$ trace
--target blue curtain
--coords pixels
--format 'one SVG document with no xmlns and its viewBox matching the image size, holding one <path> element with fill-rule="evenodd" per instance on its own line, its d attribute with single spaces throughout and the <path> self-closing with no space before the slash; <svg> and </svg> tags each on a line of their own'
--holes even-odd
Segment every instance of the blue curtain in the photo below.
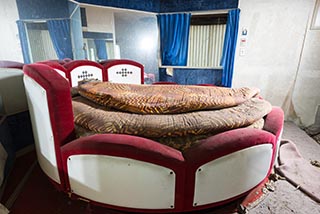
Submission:
<svg viewBox="0 0 320 214">
<path fill-rule="evenodd" d="M 65 58 L 68 58 L 73 59 L 72 44 L 71 40 L 70 19 L 64 19 L 62 20 L 48 20 L 47 23 L 49 33 L 55 50 L 59 59 L 61 60 Z"/>
<path fill-rule="evenodd" d="M 94 39 L 95 46 L 97 51 L 97 55 L 100 60 L 102 59 L 103 60 L 109 59 L 107 57 L 106 42 L 105 40 L 101 39 Z"/>
<path fill-rule="evenodd" d="M 19 20 L 16 22 L 18 27 L 19 33 L 20 42 L 23 56 L 25 65 L 26 64 L 29 64 L 31 62 L 29 52 L 29 47 L 27 37 L 26 27 L 24 22 L 20 20 Z"/>
<path fill-rule="evenodd" d="M 230 10 L 228 14 L 227 25 L 225 34 L 223 52 L 221 62 L 221 66 L 223 67 L 222 78 L 222 85 L 227 87 L 231 87 L 232 86 L 232 82 L 234 66 L 234 60 L 237 41 L 237 37 L 239 24 L 239 19 L 240 9 L 236 9 L 234 10 Z"/>
<path fill-rule="evenodd" d="M 185 66 L 187 63 L 188 47 L 188 43 L 190 23 L 191 13 L 182 13 L 180 14 L 171 14 L 157 15 L 158 23 L 160 31 L 160 44 L 162 65 Z"/>
</svg>

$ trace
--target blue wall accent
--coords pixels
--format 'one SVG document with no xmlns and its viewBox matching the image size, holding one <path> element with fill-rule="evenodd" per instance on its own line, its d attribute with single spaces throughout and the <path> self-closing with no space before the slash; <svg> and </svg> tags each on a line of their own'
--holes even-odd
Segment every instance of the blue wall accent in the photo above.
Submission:
<svg viewBox="0 0 320 214">
<path fill-rule="evenodd" d="M 165 0 L 160 0 L 160 11 L 161 13 L 172 12 L 195 11 L 208 10 L 216 10 L 223 9 L 238 8 L 238 0 L 197 0 L 199 1 L 191 0 L 171 0 L 173 1 Z"/>
<path fill-rule="evenodd" d="M 20 19 L 44 19 L 63 18 L 69 18 L 68 4 L 68 0 L 16 0 L 19 15 Z"/>
<path fill-rule="evenodd" d="M 158 13 L 175 12 L 207 10 L 216 10 L 223 9 L 238 8 L 238 0 L 197 0 L 199 1 L 191 0 L 132 0 L 128 1 L 120 0 L 77 0 L 78 2 L 104 6 L 108 6 L 122 8 L 132 9 L 153 12 Z"/>
<path fill-rule="evenodd" d="M 155 12 L 159 12 L 160 8 L 160 1 L 158 0 L 131 0 L 127 1 L 123 0 L 77 0 L 77 2 L 84 3 L 92 4 L 97 5 L 114 7 L 131 9 L 145 11 Z"/>
<path fill-rule="evenodd" d="M 166 74 L 165 68 L 159 68 L 159 81 L 171 81 L 184 85 L 208 84 L 213 84 L 219 86 L 221 85 L 222 71 L 222 69 L 209 69 L 211 68 L 206 69 L 186 68 L 174 68 L 173 71 L 173 75 L 172 77 Z"/>
<path fill-rule="evenodd" d="M 166 70 L 166 68 L 159 68 L 159 81 L 172 82 L 173 82 L 173 77 L 169 75 L 167 75 Z"/>
<path fill-rule="evenodd" d="M 86 3 L 96 5 L 124 8 L 159 13 L 174 12 L 193 11 L 210 10 L 229 9 L 238 7 L 238 0 L 201 0 L 197 1 L 191 0 L 131 0 L 127 1 L 121 0 L 77 0 L 77 2 L 82 3 Z M 20 19 L 36 19 L 63 18 L 67 18 L 69 14 L 69 10 L 72 10 L 67 0 L 16 0 Z"/>
<path fill-rule="evenodd" d="M 111 33 L 94 32 L 93 32 L 86 31 L 82 32 L 83 33 L 83 37 L 85 38 L 98 39 L 113 39 L 113 34 Z"/>
<path fill-rule="evenodd" d="M 68 1 L 68 8 L 69 16 L 71 16 L 74 10 L 77 8 L 78 4 L 70 1 Z"/>
</svg>

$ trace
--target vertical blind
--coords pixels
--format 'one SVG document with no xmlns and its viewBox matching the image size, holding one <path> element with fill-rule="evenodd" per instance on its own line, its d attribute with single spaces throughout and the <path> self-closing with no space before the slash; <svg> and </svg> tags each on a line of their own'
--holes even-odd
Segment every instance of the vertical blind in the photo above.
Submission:
<svg viewBox="0 0 320 214">
<path fill-rule="evenodd" d="M 28 29 L 27 31 L 28 33 L 29 43 L 31 50 L 32 62 L 41 61 L 51 59 L 57 59 L 57 56 L 53 47 L 53 46 L 48 30 L 38 30 Z"/>
<path fill-rule="evenodd" d="M 191 25 L 189 35 L 189 42 L 188 61 L 187 65 L 191 67 L 219 67 L 221 59 L 223 48 L 225 32 L 226 28 L 226 24 L 218 24 L 216 25 Z"/>
</svg>

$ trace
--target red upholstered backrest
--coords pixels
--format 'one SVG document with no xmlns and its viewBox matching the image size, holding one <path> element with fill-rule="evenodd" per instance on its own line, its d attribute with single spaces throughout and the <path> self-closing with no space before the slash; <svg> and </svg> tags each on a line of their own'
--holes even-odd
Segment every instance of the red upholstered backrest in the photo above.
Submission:
<svg viewBox="0 0 320 214">
<path fill-rule="evenodd" d="M 58 146 L 64 145 L 66 143 L 74 139 L 74 126 L 72 106 L 70 91 L 70 88 L 66 79 L 61 76 L 50 67 L 46 65 L 36 64 L 24 65 L 24 74 L 32 78 L 33 79 L 46 90 L 49 110 L 52 128 L 55 136 L 55 143 Z"/>
<path fill-rule="evenodd" d="M 48 65 L 49 66 L 59 73 L 62 76 L 67 79 L 67 71 L 65 67 L 61 65 L 58 61 L 49 60 L 47 61 L 41 61 L 36 63 Z M 68 80 L 69 82 L 69 79 Z"/>
<path fill-rule="evenodd" d="M 265 119 L 265 123 L 263 129 L 276 135 L 277 140 L 278 139 L 282 131 L 284 123 L 284 114 L 283 110 L 279 107 L 273 107 L 272 111 L 267 115 Z"/>
<path fill-rule="evenodd" d="M 70 85 L 71 86 L 73 87 L 78 85 L 78 82 L 87 79 L 96 79 L 101 81 L 105 81 L 104 73 L 103 70 L 103 66 L 96 62 L 87 60 L 76 60 L 65 63 L 63 66 L 66 68 L 67 74 L 67 79 L 69 79 Z"/>
<path fill-rule="evenodd" d="M 25 76 L 25 84 L 27 95 L 29 99 L 29 107 L 32 120 L 32 126 L 34 130 L 37 152 L 40 165 L 44 170 L 48 176 L 58 183 L 60 183 L 62 188 L 65 188 L 64 173 L 63 175 L 61 156 L 61 146 L 67 143 L 75 138 L 73 116 L 70 88 L 68 81 L 47 65 L 41 64 L 32 64 L 28 65 L 25 65 L 23 69 Z M 46 107 L 48 110 L 49 118 L 46 114 Z"/>
<path fill-rule="evenodd" d="M 104 69 L 105 81 L 120 83 L 144 84 L 144 66 L 141 64 L 135 61 L 127 59 L 115 59 L 113 60 L 108 60 L 100 62 Z"/>
</svg>

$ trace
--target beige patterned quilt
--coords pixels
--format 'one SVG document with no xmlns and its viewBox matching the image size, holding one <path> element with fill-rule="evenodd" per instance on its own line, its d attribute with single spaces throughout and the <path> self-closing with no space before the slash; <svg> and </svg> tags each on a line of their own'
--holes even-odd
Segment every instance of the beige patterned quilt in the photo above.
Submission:
<svg viewBox="0 0 320 214">
<path fill-rule="evenodd" d="M 79 91 L 81 95 L 73 99 L 74 121 L 82 135 L 97 133 L 117 133 L 135 135 L 153 139 L 162 143 L 183 151 L 185 149 L 191 146 L 199 140 L 224 131 L 237 128 L 251 126 L 257 128 L 263 128 L 263 117 L 271 111 L 272 107 L 269 102 L 255 97 L 258 93 L 257 89 L 246 88 L 234 89 L 216 87 L 165 85 L 156 87 L 145 85 L 136 85 L 108 83 L 88 83 L 80 86 Z"/>
<path fill-rule="evenodd" d="M 80 95 L 98 104 L 114 108 L 118 110 L 141 114 L 168 114 L 188 112 L 209 109 L 218 109 L 230 107 L 238 105 L 257 95 L 260 91 L 258 89 L 245 87 L 237 89 L 233 89 L 220 87 L 211 87 L 183 85 L 146 85 L 124 84 L 105 82 L 90 82 L 79 86 L 79 91 Z"/>
</svg>

